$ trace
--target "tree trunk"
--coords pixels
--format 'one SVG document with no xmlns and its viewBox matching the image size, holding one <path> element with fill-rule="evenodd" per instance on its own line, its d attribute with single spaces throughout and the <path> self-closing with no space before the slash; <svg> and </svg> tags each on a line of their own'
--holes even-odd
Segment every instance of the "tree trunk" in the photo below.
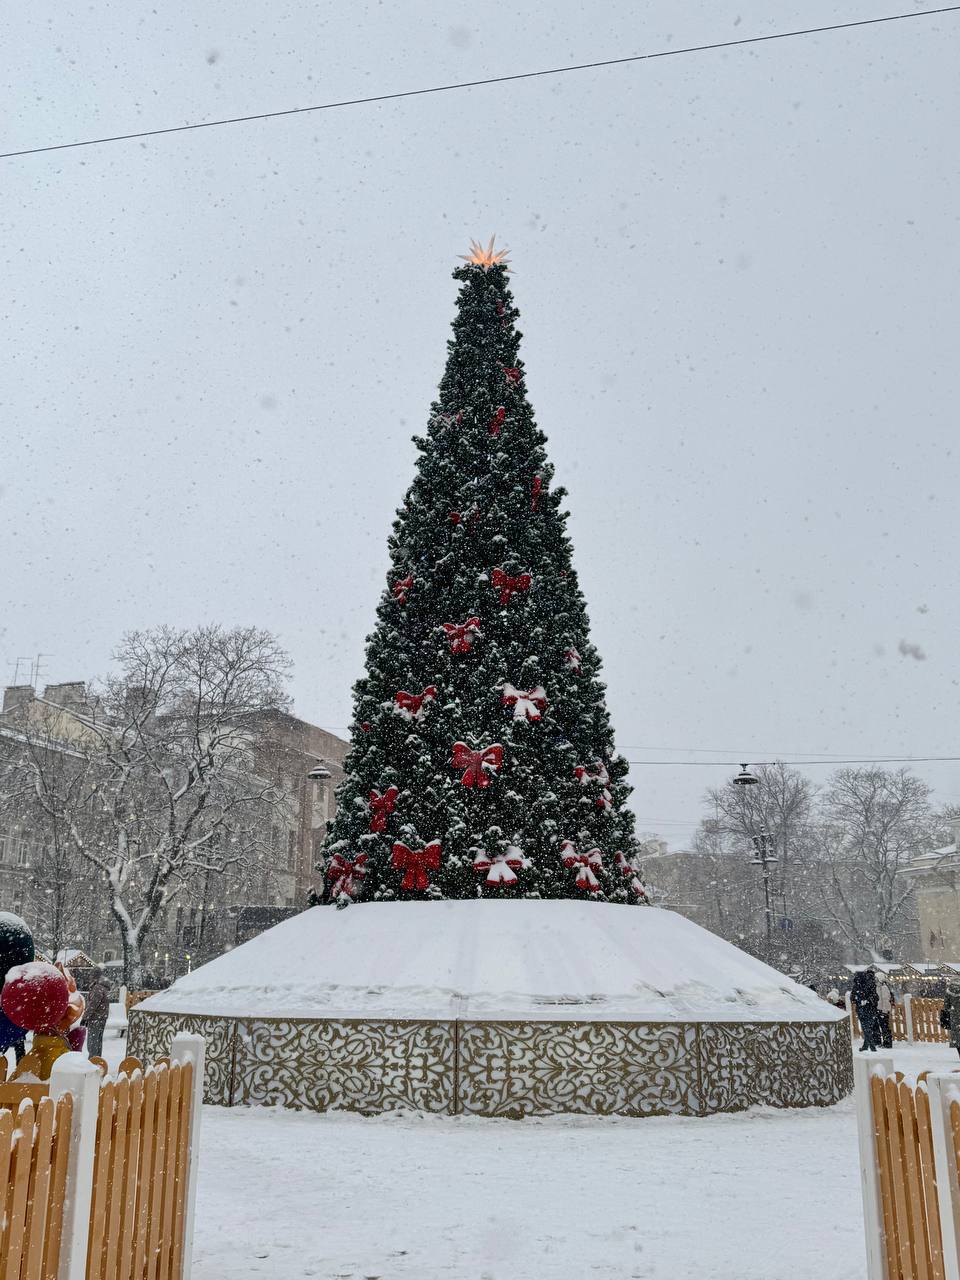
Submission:
<svg viewBox="0 0 960 1280">
<path fill-rule="evenodd" d="M 111 901 L 111 911 L 117 923 L 123 951 L 123 982 L 130 991 L 145 989 L 145 974 L 142 956 L 142 932 L 135 929 L 123 904 L 115 896 Z"/>
<path fill-rule="evenodd" d="M 123 950 L 123 963 L 124 983 L 130 991 L 143 990 L 145 983 L 145 974 L 140 945 L 138 941 L 128 935 L 127 931 L 121 929 L 121 938 Z"/>
</svg>

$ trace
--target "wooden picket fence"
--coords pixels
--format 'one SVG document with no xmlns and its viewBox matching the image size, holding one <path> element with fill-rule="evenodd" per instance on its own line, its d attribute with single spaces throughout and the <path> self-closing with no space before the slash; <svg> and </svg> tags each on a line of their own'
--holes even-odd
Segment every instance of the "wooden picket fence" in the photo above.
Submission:
<svg viewBox="0 0 960 1280">
<path fill-rule="evenodd" d="M 16 1110 L 0 1109 L 0 1276 L 5 1280 L 57 1280 L 60 1262 L 60 1246 L 73 1106 L 73 1095 L 67 1094 L 55 1102 L 46 1096 L 35 1103 L 26 1097 Z"/>
<path fill-rule="evenodd" d="M 893 1059 L 885 1055 L 855 1057 L 855 1085 L 869 1280 L 960 1280 L 960 1073 L 922 1073 L 914 1083 L 893 1069 Z"/>
<path fill-rule="evenodd" d="M 204 1045 L 201 1037 L 182 1035 L 175 1037 L 170 1056 L 144 1069 L 136 1059 L 127 1058 L 113 1079 L 104 1075 L 96 1063 L 70 1053 L 55 1062 L 49 1085 L 0 1083 L 0 1173 L 7 1190 L 0 1197 L 0 1280 L 189 1280 L 196 1177 L 196 1162 L 203 1075 Z"/>
<path fill-rule="evenodd" d="M 941 999 L 923 998 L 906 995 L 891 1009 L 891 1037 L 894 1041 L 932 1043 L 949 1043 L 950 1032 L 939 1024 L 939 1016 L 945 1002 Z M 847 997 L 853 1036 L 860 1039 L 863 1033 L 856 1010 Z"/>
</svg>

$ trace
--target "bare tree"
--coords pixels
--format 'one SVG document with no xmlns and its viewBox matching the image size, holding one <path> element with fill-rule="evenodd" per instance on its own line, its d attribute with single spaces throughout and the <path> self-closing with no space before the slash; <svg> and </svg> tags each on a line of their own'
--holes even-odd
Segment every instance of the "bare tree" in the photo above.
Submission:
<svg viewBox="0 0 960 1280">
<path fill-rule="evenodd" d="M 24 743 L 18 762 L 20 794 L 29 785 L 36 807 L 69 844 L 76 856 L 98 873 L 122 939 L 125 981 L 132 986 L 143 985 L 143 945 L 160 912 L 199 876 L 216 875 L 253 859 L 267 863 L 271 824 L 286 805 L 278 777 L 259 748 L 261 712 L 286 706 L 287 656 L 269 633 L 253 628 L 226 629 L 210 626 L 188 631 L 165 628 L 128 634 L 114 656 L 120 669 L 98 688 L 86 708 L 74 710 L 55 731 L 26 714 L 19 731 Z"/>
<path fill-rule="evenodd" d="M 898 874 L 920 849 L 931 845 L 939 824 L 930 806 L 930 788 L 907 769 L 889 770 L 875 768 L 843 769 L 834 774 L 823 797 L 822 812 L 818 828 L 820 855 L 826 871 L 823 882 L 825 906 L 846 938 L 861 952 L 888 954 L 912 934 L 915 912 L 912 881 Z"/>
<path fill-rule="evenodd" d="M 806 913 L 810 897 L 806 861 L 810 848 L 810 821 L 816 793 L 812 783 L 796 769 L 781 762 L 754 767 L 758 785 L 743 787 L 730 782 L 723 787 L 708 791 L 705 802 L 712 810 L 716 830 L 738 853 L 752 850 L 755 840 L 766 837 L 769 854 L 777 860 L 771 863 L 771 893 L 775 915 L 782 920 L 791 920 Z"/>
</svg>

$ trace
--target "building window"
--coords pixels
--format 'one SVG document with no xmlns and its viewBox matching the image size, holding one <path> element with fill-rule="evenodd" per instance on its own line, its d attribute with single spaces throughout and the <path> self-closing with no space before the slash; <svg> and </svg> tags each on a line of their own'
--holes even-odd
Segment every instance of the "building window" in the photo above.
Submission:
<svg viewBox="0 0 960 1280">
<path fill-rule="evenodd" d="M 30 863 L 30 849 L 28 841 L 23 836 L 18 836 L 14 838 L 13 846 L 15 855 L 16 864 L 21 867 L 27 867 Z"/>
</svg>

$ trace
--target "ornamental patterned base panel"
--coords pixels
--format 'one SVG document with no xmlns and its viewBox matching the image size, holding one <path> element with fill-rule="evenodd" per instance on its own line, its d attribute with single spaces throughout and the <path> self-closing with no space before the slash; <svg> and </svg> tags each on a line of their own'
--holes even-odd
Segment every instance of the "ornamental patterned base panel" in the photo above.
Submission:
<svg viewBox="0 0 960 1280">
<path fill-rule="evenodd" d="M 239 1023 L 233 1102 L 240 1104 L 278 1105 L 311 1110 L 345 1109 L 369 1113 L 406 1109 L 448 1113 L 453 1109 L 456 1024 L 439 1022 L 355 1022 L 263 1020 Z"/>
<path fill-rule="evenodd" d="M 149 1060 L 166 1053 L 173 1035 L 182 1030 L 201 1033 L 207 1040 L 205 1101 L 227 1105 L 256 1104 L 315 1110 L 345 1109 L 371 1114 L 400 1109 L 516 1118 L 563 1113 L 638 1116 L 665 1114 L 703 1115 L 761 1104 L 783 1107 L 822 1106 L 837 1102 L 852 1090 L 852 1057 L 848 1021 L 763 1023 L 474 1022 L 342 1019 L 251 1019 L 151 1012 L 135 1008 L 130 1011 L 129 1053 Z"/>
<path fill-rule="evenodd" d="M 457 1108 L 466 1114 L 515 1117 L 561 1113 L 648 1115 L 669 1113 L 696 1114 L 700 1111 L 695 1028 L 692 1024 L 480 1022 L 460 1024 Z"/>
</svg>

